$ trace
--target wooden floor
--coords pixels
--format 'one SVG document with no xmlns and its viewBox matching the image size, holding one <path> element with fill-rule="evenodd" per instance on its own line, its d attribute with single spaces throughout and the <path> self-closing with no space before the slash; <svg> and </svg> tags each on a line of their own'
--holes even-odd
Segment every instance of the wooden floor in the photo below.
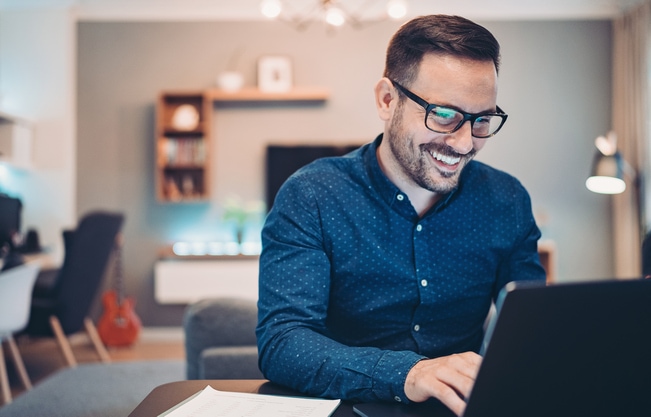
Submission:
<svg viewBox="0 0 651 417">
<path fill-rule="evenodd" d="M 185 359 L 185 354 L 182 335 L 179 329 L 163 332 L 152 330 L 144 329 L 136 343 L 131 347 L 107 348 L 112 362 L 127 361 L 165 359 Z M 29 376 L 33 385 L 55 372 L 66 367 L 63 357 L 54 339 L 35 339 L 17 338 L 17 344 Z M 84 334 L 72 336 L 71 342 L 74 354 L 78 363 L 99 362 L 99 357 Z M 24 390 L 7 349 L 6 343 L 3 347 L 9 376 L 12 394 L 14 398 L 21 394 Z M 0 395 L 0 407 L 2 402 Z"/>
</svg>

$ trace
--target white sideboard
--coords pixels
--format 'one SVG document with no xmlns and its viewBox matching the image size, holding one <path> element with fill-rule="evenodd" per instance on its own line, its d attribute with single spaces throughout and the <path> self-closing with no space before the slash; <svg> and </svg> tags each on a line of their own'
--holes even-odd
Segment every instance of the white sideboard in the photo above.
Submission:
<svg viewBox="0 0 651 417">
<path fill-rule="evenodd" d="M 205 298 L 224 297 L 236 297 L 257 300 L 258 296 L 258 276 L 259 260 L 257 256 L 220 256 L 203 258 L 199 257 L 165 257 L 156 262 L 154 274 L 154 295 L 157 302 L 163 304 L 188 304 Z M 556 247 L 552 241 L 541 241 L 539 245 L 539 254 L 543 265 L 547 273 L 547 282 L 554 282 L 556 278 Z"/>
<path fill-rule="evenodd" d="M 189 304 L 204 298 L 227 297 L 234 297 L 257 300 L 258 296 L 258 257 L 238 258 L 229 259 L 185 259 L 181 258 L 163 259 L 156 262 L 154 273 L 154 295 L 157 302 L 163 304 Z"/>
</svg>

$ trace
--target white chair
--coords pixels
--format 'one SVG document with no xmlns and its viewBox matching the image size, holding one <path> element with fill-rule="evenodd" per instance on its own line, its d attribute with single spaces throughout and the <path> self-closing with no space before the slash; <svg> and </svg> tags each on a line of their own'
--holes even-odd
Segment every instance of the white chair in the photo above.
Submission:
<svg viewBox="0 0 651 417">
<path fill-rule="evenodd" d="M 27 263 L 2 272 L 0 272 L 0 342 L 8 341 L 9 349 L 21 381 L 27 390 L 31 389 L 32 385 L 12 334 L 25 328 L 28 322 L 33 288 L 39 269 L 39 263 Z M 0 343 L 0 385 L 4 403 L 8 405 L 12 400 L 7 371 Z"/>
</svg>

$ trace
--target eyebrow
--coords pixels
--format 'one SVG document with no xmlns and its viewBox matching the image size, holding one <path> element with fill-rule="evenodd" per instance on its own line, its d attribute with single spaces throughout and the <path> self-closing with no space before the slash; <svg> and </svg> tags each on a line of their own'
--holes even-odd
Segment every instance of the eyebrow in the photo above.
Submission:
<svg viewBox="0 0 651 417">
<path fill-rule="evenodd" d="M 390 80 L 399 90 L 409 98 L 416 102 L 424 110 L 426 110 L 426 106 L 433 105 L 450 109 L 463 113 L 463 114 L 478 115 L 494 113 L 505 113 L 498 107 L 500 106 L 496 105 L 495 109 L 482 110 L 482 111 L 475 113 L 469 112 L 454 105 L 450 104 L 442 104 L 430 102 L 426 100 L 402 85 L 396 81 Z"/>
</svg>

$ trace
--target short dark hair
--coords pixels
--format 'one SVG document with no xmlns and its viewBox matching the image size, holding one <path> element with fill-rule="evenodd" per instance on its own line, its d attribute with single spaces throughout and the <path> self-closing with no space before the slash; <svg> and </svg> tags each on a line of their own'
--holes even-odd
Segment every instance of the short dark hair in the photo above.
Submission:
<svg viewBox="0 0 651 417">
<path fill-rule="evenodd" d="M 492 61 L 499 72 L 500 60 L 500 45 L 494 36 L 485 28 L 463 17 L 444 15 L 428 15 L 415 18 L 402 25 L 392 38 L 387 49 L 384 76 L 407 86 L 415 80 L 422 57 L 427 53 L 447 55 L 481 61 Z"/>
</svg>

